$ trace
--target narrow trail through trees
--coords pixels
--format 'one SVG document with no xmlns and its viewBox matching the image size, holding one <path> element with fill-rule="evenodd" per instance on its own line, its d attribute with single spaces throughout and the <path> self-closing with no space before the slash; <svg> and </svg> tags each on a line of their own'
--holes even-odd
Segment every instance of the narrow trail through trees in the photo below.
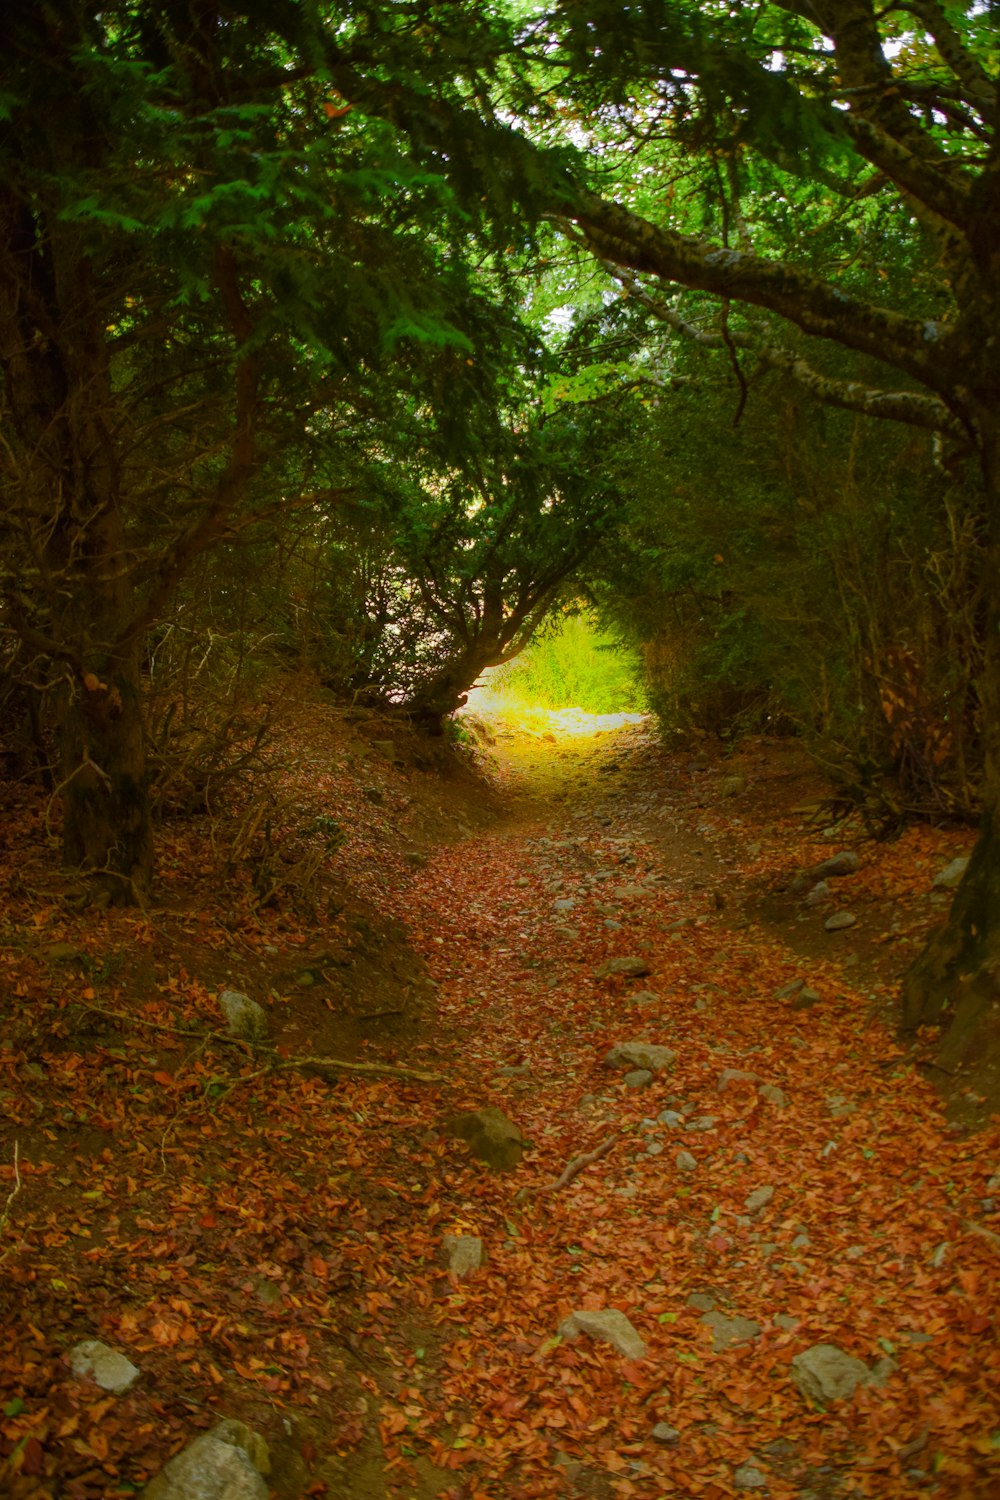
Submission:
<svg viewBox="0 0 1000 1500">
<path fill-rule="evenodd" d="M 469 1109 L 498 1104 L 523 1132 L 529 1147 L 516 1172 L 495 1174 L 449 1150 L 441 1182 L 456 1232 L 481 1236 L 490 1259 L 427 1312 L 443 1341 L 438 1398 L 409 1390 L 384 1435 L 391 1459 L 427 1443 L 437 1465 L 456 1468 L 455 1495 L 727 1495 L 755 1488 L 776 1495 L 988 1495 L 999 1481 L 996 1316 L 998 1134 L 954 1128 L 880 1019 L 879 994 L 861 990 L 842 933 L 820 931 L 811 959 L 744 915 L 726 887 L 758 869 L 765 854 L 738 814 L 745 779 L 712 799 L 699 768 L 665 767 L 646 726 L 632 724 L 612 735 L 499 740 L 500 773 L 513 797 L 513 821 L 439 852 L 411 894 L 413 930 L 439 985 L 439 1005 Z M 557 1336 L 565 1318 L 577 1311 L 624 1313 L 646 1351 L 639 1359 L 598 1338 Z M 861 1361 L 862 1384 L 809 1401 L 791 1377 L 803 1362 L 829 1360 L 834 1382 L 841 1354 Z M 793 865 L 817 863 L 832 847 L 787 822 L 777 832 Z"/>
</svg>

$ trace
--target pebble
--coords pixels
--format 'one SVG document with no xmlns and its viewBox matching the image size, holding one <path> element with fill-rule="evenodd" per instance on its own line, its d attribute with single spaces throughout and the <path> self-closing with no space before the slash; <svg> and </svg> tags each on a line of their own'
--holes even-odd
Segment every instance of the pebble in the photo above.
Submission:
<svg viewBox="0 0 1000 1500">
<path fill-rule="evenodd" d="M 697 1167 L 697 1161 L 689 1152 L 682 1150 L 677 1153 L 675 1160 L 676 1165 L 680 1170 L 687 1171 L 694 1171 Z"/>
</svg>

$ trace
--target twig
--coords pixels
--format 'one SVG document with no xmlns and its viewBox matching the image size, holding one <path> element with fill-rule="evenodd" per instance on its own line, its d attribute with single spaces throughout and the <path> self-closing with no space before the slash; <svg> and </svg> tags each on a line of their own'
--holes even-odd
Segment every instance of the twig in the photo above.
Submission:
<svg viewBox="0 0 1000 1500">
<path fill-rule="evenodd" d="M 986 1240 L 994 1249 L 1000 1250 L 1000 1235 L 971 1220 L 964 1220 L 963 1227 L 967 1230 Z"/>
<path fill-rule="evenodd" d="M 6 1200 L 3 1210 L 0 1214 L 0 1234 L 5 1229 L 9 1220 L 12 1204 L 21 1190 L 22 1186 L 19 1169 L 19 1142 L 15 1139 L 13 1158 L 14 1185 Z M 8 1247 L 0 1256 L 0 1262 L 9 1254 L 12 1247 Z"/>
<path fill-rule="evenodd" d="M 566 1186 L 587 1166 L 607 1154 L 620 1136 L 621 1132 L 617 1130 L 591 1151 L 573 1158 L 566 1166 L 558 1178 L 551 1183 L 541 1187 L 537 1191 L 548 1193 L 557 1191 Z"/>
</svg>

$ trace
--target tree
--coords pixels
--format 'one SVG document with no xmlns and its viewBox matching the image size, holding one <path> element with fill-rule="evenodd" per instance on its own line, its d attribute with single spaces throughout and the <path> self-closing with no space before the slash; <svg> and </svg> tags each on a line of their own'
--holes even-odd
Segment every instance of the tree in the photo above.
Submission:
<svg viewBox="0 0 1000 1500">
<path fill-rule="evenodd" d="M 509 195 L 463 177 L 462 163 L 430 162 L 422 144 L 427 122 L 415 108 L 405 129 L 354 110 L 330 81 L 329 52 L 356 78 L 399 79 L 455 106 L 485 98 L 487 75 L 503 62 L 505 33 L 492 18 L 462 17 L 460 77 L 448 17 L 360 4 L 345 14 L 294 4 L 217 8 L 210 4 L 13 0 L 0 19 L 0 354 L 4 375 L 2 626 L 20 644 L 20 669 L 56 693 L 65 862 L 103 880 L 115 899 L 139 895 L 151 877 L 152 845 L 142 710 L 143 641 L 197 558 L 259 518 L 334 499 L 357 424 L 383 418 L 400 396 L 446 410 L 450 436 L 461 450 L 463 410 L 489 398 L 496 319 L 473 276 L 516 230 Z"/>
<path fill-rule="evenodd" d="M 564 94 L 606 139 L 630 150 L 638 169 L 616 199 L 584 184 L 568 208 L 562 185 L 549 210 L 599 261 L 632 277 L 640 291 L 664 294 L 679 322 L 693 324 L 678 304 L 678 290 L 699 293 L 696 309 L 714 302 L 719 321 L 709 336 L 727 349 L 734 364 L 754 354 L 783 368 L 818 398 L 860 413 L 915 425 L 938 433 L 946 452 L 970 451 L 978 464 L 985 566 L 984 658 L 979 687 L 984 710 L 985 768 L 981 836 L 946 923 L 906 977 L 904 1015 L 908 1027 L 950 1021 L 953 1049 L 969 1044 L 989 1015 L 1000 980 L 1000 386 L 1000 158 L 995 131 L 998 106 L 994 6 L 949 6 L 918 0 L 878 8 L 868 0 L 784 0 L 776 4 L 629 4 L 559 5 L 545 24 L 547 68 L 564 67 Z M 883 202 L 895 223 L 894 261 L 903 245 L 922 271 L 916 283 L 893 292 L 876 265 L 863 277 L 851 260 L 822 262 L 808 238 L 784 233 L 757 199 L 757 234 L 749 221 L 749 191 L 764 175 L 785 202 L 828 205 L 827 221 L 868 199 Z M 717 184 L 714 238 L 684 233 L 670 190 L 649 164 L 667 141 L 683 148 Z M 805 354 L 781 344 L 781 327 L 857 352 L 884 376 L 863 381 L 825 376 Z M 736 341 L 729 323 L 736 308 L 745 310 Z"/>
</svg>

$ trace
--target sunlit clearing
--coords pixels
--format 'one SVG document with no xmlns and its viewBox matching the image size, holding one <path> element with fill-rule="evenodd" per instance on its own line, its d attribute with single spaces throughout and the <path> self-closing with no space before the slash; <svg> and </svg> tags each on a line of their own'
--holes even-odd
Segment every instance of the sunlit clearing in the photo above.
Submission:
<svg viewBox="0 0 1000 1500">
<path fill-rule="evenodd" d="M 465 713 L 500 721 L 529 734 L 560 738 L 605 732 L 643 719 L 646 704 L 640 682 L 640 665 L 634 653 L 601 634 L 584 614 L 565 617 L 511 664 L 488 671 L 468 698 Z"/>
</svg>

